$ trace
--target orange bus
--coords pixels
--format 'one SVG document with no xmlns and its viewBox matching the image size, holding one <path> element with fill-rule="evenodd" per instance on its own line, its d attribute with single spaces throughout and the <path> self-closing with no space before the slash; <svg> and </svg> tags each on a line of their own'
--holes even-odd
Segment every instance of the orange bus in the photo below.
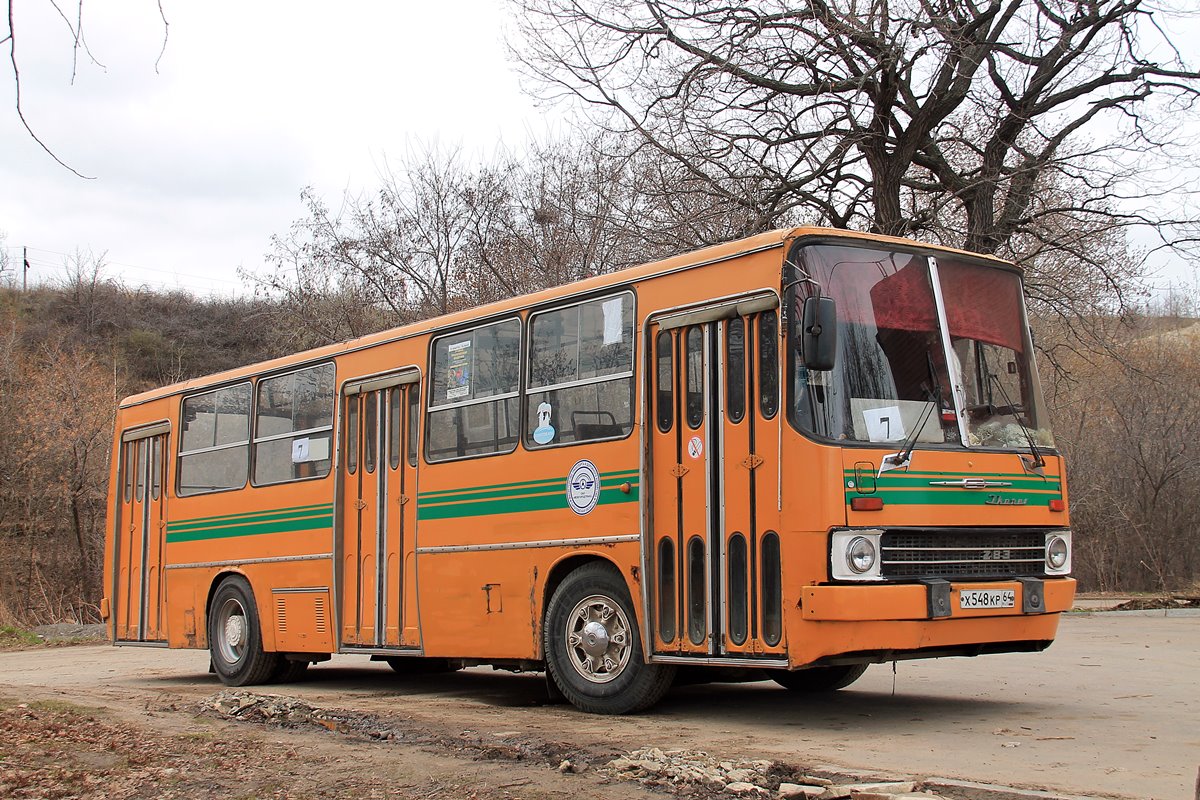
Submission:
<svg viewBox="0 0 1200 800">
<path fill-rule="evenodd" d="M 229 686 L 293 680 L 334 653 L 362 654 L 404 670 L 489 664 L 505 669 L 546 671 L 548 685 L 587 712 L 624 713 L 647 708 L 665 694 L 679 666 L 707 667 L 714 678 L 755 675 L 804 692 L 848 686 L 872 662 L 1045 649 L 1074 596 L 1065 480 L 1041 395 L 1018 268 L 996 259 L 899 239 L 814 228 L 769 233 L 129 397 L 119 406 L 114 439 L 102 608 L 114 644 L 208 649 L 216 675 Z"/>
</svg>

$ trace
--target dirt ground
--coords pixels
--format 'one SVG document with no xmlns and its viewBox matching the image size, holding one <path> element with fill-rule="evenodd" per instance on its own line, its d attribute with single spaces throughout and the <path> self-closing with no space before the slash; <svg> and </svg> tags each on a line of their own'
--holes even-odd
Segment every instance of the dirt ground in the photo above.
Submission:
<svg viewBox="0 0 1200 800">
<path fill-rule="evenodd" d="M 904 663 L 872 667 L 854 687 L 829 697 L 796 696 L 769 683 L 679 686 L 651 714 L 622 718 L 594 717 L 548 701 L 540 677 L 474 669 L 450 675 L 396 676 L 385 666 L 347 655 L 310 670 L 309 681 L 230 694 L 209 674 L 204 653 L 104 646 L 42 647 L 0 653 L 0 797 L 208 797 L 593 798 L 733 797 L 709 785 L 629 776 L 606 765 L 637 747 L 702 752 L 737 765 L 754 762 L 777 783 L 808 776 L 829 781 L 946 777 L 1077 795 L 1131 798 L 1192 798 L 1200 759 L 1200 692 L 1195 665 L 1200 662 L 1200 616 L 1089 615 L 1064 619 L 1059 641 L 1046 653 Z"/>
</svg>

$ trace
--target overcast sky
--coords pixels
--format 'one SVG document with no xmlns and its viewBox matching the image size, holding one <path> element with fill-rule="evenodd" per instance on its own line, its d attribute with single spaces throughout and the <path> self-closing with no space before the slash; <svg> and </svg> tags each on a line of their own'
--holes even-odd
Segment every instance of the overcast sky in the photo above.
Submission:
<svg viewBox="0 0 1200 800">
<path fill-rule="evenodd" d="M 231 293 L 239 291 L 238 267 L 260 269 L 272 234 L 284 232 L 303 213 L 298 194 L 307 185 L 333 200 L 344 191 L 375 188 L 385 157 L 400 157 L 409 147 L 435 142 L 488 156 L 502 143 L 515 147 L 542 128 L 543 115 L 522 94 L 502 48 L 502 0 L 456 0 L 451 4 L 353 2 L 332 4 L 297 0 L 163 2 L 170 33 L 156 74 L 155 63 L 163 44 L 163 26 L 155 0 L 124 0 L 84 5 L 86 40 L 101 69 L 81 51 L 73 85 L 71 36 L 49 2 L 15 3 L 23 110 L 37 134 L 69 165 L 96 180 L 81 180 L 50 160 L 21 128 L 12 107 L 13 89 L 6 81 L 0 91 L 0 225 L 10 256 L 19 268 L 22 247 L 29 247 L 32 280 L 62 273 L 63 258 L 79 249 L 107 255 L 108 273 L 129 283 Z"/>
<path fill-rule="evenodd" d="M 18 0 L 15 9 L 24 111 L 35 131 L 66 163 L 96 180 L 80 180 L 46 156 L 21 128 L 14 112 L 11 81 L 0 86 L 0 226 L 11 261 L 19 270 L 22 248 L 28 246 L 33 282 L 62 276 L 64 258 L 78 250 L 104 256 L 108 274 L 129 284 L 227 294 L 246 292 L 237 269 L 261 270 L 272 234 L 283 233 L 303 213 L 298 193 L 309 185 L 326 199 L 377 187 L 385 159 L 434 142 L 486 157 L 500 147 L 519 148 L 530 136 L 544 133 L 548 113 L 523 96 L 503 48 L 504 0 L 460 0 L 447 4 L 358 1 L 334 4 L 297 0 L 163 2 L 170 33 L 156 71 L 164 33 L 156 0 L 118 0 L 84 5 L 86 39 L 99 67 L 81 51 L 73 84 L 71 36 L 48 0 Z M 1155 282 L 1195 282 L 1194 267 L 1175 262 Z M 1177 36 L 1186 45 L 1195 37 Z"/>
</svg>

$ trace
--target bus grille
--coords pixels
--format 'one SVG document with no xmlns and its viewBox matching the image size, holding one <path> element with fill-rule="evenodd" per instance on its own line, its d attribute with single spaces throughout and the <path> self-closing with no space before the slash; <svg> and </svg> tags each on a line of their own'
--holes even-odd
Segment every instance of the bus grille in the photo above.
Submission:
<svg viewBox="0 0 1200 800">
<path fill-rule="evenodd" d="M 881 576 L 891 579 L 936 578 L 954 579 L 1031 577 L 1045 575 L 1045 530 L 996 529 L 992 530 L 920 530 L 886 531 L 881 538 Z"/>
</svg>

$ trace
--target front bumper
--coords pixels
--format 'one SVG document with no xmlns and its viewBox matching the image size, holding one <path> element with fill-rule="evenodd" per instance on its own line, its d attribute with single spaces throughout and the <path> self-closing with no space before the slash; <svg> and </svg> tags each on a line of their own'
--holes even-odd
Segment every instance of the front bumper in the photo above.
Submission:
<svg viewBox="0 0 1200 800">
<path fill-rule="evenodd" d="M 994 617 L 1031 617 L 1067 611 L 1072 607 L 1076 584 L 1074 578 L 1048 578 L 1037 582 L 1023 581 L 953 582 L 943 586 L 941 582 L 901 584 L 834 585 L 810 585 L 802 588 L 800 604 L 803 619 L 807 621 L 868 621 L 972 619 Z M 1015 593 L 1015 604 L 1013 608 L 962 609 L 957 599 L 963 589 L 1012 589 Z M 1042 597 L 1039 603 L 1027 595 L 1040 587 Z M 948 592 L 948 607 L 939 607 L 938 598 Z"/>
</svg>

